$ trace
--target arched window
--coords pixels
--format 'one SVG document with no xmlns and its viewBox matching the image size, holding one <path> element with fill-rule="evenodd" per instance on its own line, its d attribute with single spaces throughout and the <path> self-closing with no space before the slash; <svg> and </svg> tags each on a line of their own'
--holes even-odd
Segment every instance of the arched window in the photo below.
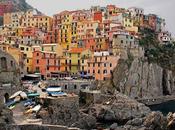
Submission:
<svg viewBox="0 0 175 130">
<path fill-rule="evenodd" d="M 1 60 L 1 65 L 2 69 L 7 69 L 7 59 L 4 57 L 2 57 Z"/>
</svg>

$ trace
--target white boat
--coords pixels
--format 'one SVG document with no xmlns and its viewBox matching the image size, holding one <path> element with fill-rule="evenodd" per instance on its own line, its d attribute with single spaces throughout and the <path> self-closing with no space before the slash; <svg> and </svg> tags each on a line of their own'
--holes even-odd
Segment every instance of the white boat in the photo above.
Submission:
<svg viewBox="0 0 175 130">
<path fill-rule="evenodd" d="M 21 92 L 20 95 L 22 99 L 27 99 L 27 94 L 25 92 Z"/>
<path fill-rule="evenodd" d="M 54 97 L 65 96 L 67 96 L 67 94 L 63 92 L 51 92 L 50 95 Z"/>
<path fill-rule="evenodd" d="M 40 104 L 38 105 L 33 108 L 32 107 L 32 111 L 37 112 L 41 109 L 41 105 Z"/>
<path fill-rule="evenodd" d="M 13 95 L 8 98 L 11 99 L 12 99 L 18 96 L 23 92 L 21 91 L 19 91 L 13 94 Z"/>
<path fill-rule="evenodd" d="M 46 91 L 51 92 L 57 92 L 61 91 L 61 87 L 48 87 L 46 90 Z"/>
</svg>

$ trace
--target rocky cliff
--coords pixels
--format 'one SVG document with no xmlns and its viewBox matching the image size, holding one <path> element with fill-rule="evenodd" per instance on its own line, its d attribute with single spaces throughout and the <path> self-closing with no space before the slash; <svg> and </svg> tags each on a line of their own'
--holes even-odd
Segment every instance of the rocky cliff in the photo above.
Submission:
<svg viewBox="0 0 175 130">
<path fill-rule="evenodd" d="M 123 60 L 120 61 L 118 66 L 115 69 L 113 73 L 112 84 L 115 89 L 133 98 L 149 98 L 162 96 L 167 95 L 171 95 L 175 93 L 174 78 L 172 73 L 173 72 L 165 69 L 164 69 L 155 63 L 148 63 L 148 61 L 143 58 L 138 59 L 138 58 L 135 59 L 129 62 L 126 59 L 125 61 Z"/>
<path fill-rule="evenodd" d="M 112 79 L 109 81 L 101 82 L 98 84 L 98 88 L 101 89 L 102 92 L 106 94 L 112 94 L 116 91 L 118 91 L 132 98 L 137 98 L 135 99 L 142 98 L 155 98 L 164 96 L 169 95 L 174 95 L 175 93 L 175 80 L 173 71 L 164 68 L 160 66 L 156 63 L 151 63 L 145 58 L 136 58 L 134 59 L 120 60 L 118 65 L 114 70 L 112 75 Z"/>
</svg>

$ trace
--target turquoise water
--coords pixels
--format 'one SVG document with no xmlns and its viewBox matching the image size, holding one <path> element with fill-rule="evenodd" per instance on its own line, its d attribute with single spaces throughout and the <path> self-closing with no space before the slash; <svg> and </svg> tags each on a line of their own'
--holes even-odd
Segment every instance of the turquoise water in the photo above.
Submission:
<svg viewBox="0 0 175 130">
<path fill-rule="evenodd" d="M 152 111 L 160 111 L 165 115 L 166 115 L 170 112 L 175 112 L 175 101 L 167 101 L 169 102 L 165 102 L 160 104 L 148 106 Z"/>
</svg>

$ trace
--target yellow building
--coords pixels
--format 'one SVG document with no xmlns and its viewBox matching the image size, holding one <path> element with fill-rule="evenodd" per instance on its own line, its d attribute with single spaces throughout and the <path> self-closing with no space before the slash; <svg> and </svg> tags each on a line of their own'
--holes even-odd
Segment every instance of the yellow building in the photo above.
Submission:
<svg viewBox="0 0 175 130">
<path fill-rule="evenodd" d="M 134 23 L 134 19 L 127 14 L 123 14 L 123 25 L 127 31 L 131 31 L 137 33 L 138 33 L 138 27 L 133 25 L 136 25 Z"/>
<path fill-rule="evenodd" d="M 19 44 L 19 48 L 20 50 L 24 55 L 25 59 L 26 69 L 28 73 L 32 73 L 33 69 L 32 67 L 33 61 L 32 62 L 33 53 L 32 55 L 33 50 L 31 46 L 30 46 Z"/>
<path fill-rule="evenodd" d="M 81 64 L 80 62 L 81 65 L 80 70 L 82 74 L 87 74 L 88 70 L 88 63 L 87 62 L 90 57 L 92 57 L 93 54 L 92 53 L 89 49 L 85 49 L 87 50 L 82 51 L 81 56 Z"/>
<path fill-rule="evenodd" d="M 78 74 L 79 71 L 80 73 L 81 65 L 81 54 L 84 49 L 82 48 L 71 48 L 69 52 L 68 50 L 68 54 L 69 58 L 68 57 L 67 61 L 68 59 L 69 69 L 72 74 Z"/>
<path fill-rule="evenodd" d="M 48 52 L 56 52 L 57 56 L 63 56 L 63 51 L 62 46 L 56 43 L 52 43 L 50 44 L 42 44 L 41 47 L 41 51 Z"/>
<path fill-rule="evenodd" d="M 20 21 L 22 17 L 24 14 L 25 13 L 21 11 L 19 12 L 5 13 L 3 19 L 3 24 L 6 26 L 14 28 L 20 27 Z"/>
<path fill-rule="evenodd" d="M 30 12 L 30 10 L 26 12 L 23 16 L 21 20 L 21 26 L 24 27 L 35 27 L 41 29 L 45 31 L 50 31 L 52 27 L 52 18 L 48 16 L 44 15 L 39 15 L 31 10 Z"/>
</svg>

